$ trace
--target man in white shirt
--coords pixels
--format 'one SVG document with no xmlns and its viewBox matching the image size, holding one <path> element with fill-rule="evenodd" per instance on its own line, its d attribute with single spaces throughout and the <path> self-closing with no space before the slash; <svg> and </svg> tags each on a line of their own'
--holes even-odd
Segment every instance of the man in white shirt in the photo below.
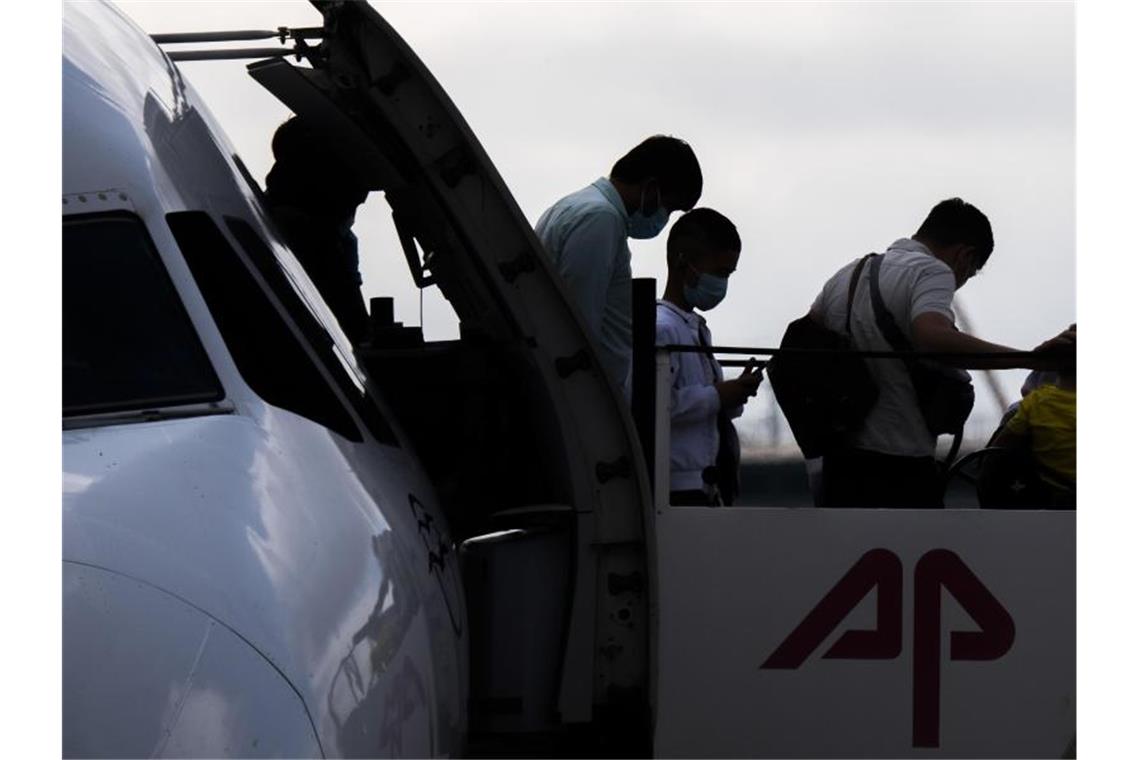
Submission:
<svg viewBox="0 0 1140 760">
<path fill-rule="evenodd" d="M 671 387 L 670 468 L 670 504 L 677 506 L 713 506 L 732 503 L 739 464 L 738 445 L 731 419 L 740 416 L 747 399 L 755 394 L 762 377 L 759 370 L 746 370 L 740 377 L 725 381 L 718 361 L 710 354 L 673 352 L 670 356 Z M 671 229 L 667 244 L 668 276 L 663 298 L 657 303 L 656 345 L 713 345 L 704 317 L 694 313 L 694 308 L 706 312 L 719 304 L 726 294 L 729 276 L 735 271 L 742 245 L 734 224 L 713 209 L 698 208 L 683 215 Z"/>
<path fill-rule="evenodd" d="M 957 197 L 937 203 L 915 235 L 894 242 L 883 255 L 878 283 L 887 313 L 916 351 L 974 354 L 1010 352 L 1016 350 L 962 333 L 956 329 L 951 305 L 954 293 L 983 267 L 993 250 L 992 228 L 984 213 Z M 942 506 L 942 475 L 934 458 L 936 438 L 928 429 L 905 364 L 898 359 L 869 359 L 866 363 L 879 388 L 879 396 L 861 428 L 843 449 L 823 456 L 821 507 L 888 507 L 921 508 Z M 1036 358 L 1025 360 L 979 357 L 942 360 L 943 365 L 963 369 L 1051 368 L 1060 364 L 1062 354 L 1075 352 L 1075 334 L 1064 332 L 1035 349 Z M 850 330 L 854 347 L 863 350 L 892 350 L 877 325 L 868 282 L 875 268 L 865 265 L 852 298 Z M 810 310 L 812 318 L 838 333 L 844 330 L 850 277 L 858 262 L 854 261 L 841 269 L 827 282 Z"/>
<path fill-rule="evenodd" d="M 602 365 L 628 400 L 632 351 L 631 324 L 631 265 L 627 238 L 645 239 L 657 236 L 664 228 L 672 211 L 692 208 L 700 197 L 703 181 L 699 164 L 689 144 L 676 138 L 660 135 L 648 138 L 615 163 L 608 178 L 603 177 L 584 188 L 561 199 L 542 214 L 535 231 L 557 267 L 598 346 Z"/>
</svg>

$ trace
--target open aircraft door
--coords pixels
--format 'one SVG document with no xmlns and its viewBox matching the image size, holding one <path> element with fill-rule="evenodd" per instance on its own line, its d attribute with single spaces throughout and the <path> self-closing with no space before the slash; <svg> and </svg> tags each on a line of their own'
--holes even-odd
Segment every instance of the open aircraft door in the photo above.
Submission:
<svg viewBox="0 0 1140 760">
<path fill-rule="evenodd" d="M 656 631 L 655 755 L 671 757 L 1073 757 L 1075 749 L 1075 511 L 825 509 L 672 507 L 668 505 L 668 354 L 660 350 L 656 358 L 655 472 L 658 611 Z"/>
<path fill-rule="evenodd" d="M 495 754 L 502 735 L 584 735 L 615 752 L 648 752 L 649 564 L 645 525 L 651 513 L 649 480 L 628 406 L 602 368 L 578 312 L 501 177 L 451 100 L 412 50 L 367 3 L 312 0 L 324 19 L 321 28 L 285 31 L 311 68 L 277 57 L 252 63 L 248 72 L 354 167 L 367 187 L 385 193 L 398 235 L 398 251 L 361 250 L 361 257 L 404 254 L 417 287 L 438 286 L 459 318 L 460 340 L 383 342 L 400 330 L 377 329 L 357 353 L 407 431 L 436 487 L 465 564 L 479 567 L 465 579 L 472 647 L 471 724 L 477 748 Z M 479 745 L 479 734 L 497 737 Z"/>
</svg>

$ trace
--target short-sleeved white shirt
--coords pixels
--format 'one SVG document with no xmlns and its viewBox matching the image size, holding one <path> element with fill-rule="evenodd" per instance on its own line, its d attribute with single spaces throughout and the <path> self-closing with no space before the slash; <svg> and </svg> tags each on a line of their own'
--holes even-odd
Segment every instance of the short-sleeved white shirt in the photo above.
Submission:
<svg viewBox="0 0 1140 760">
<path fill-rule="evenodd" d="M 880 270 L 880 289 L 884 304 L 902 333 L 913 343 L 912 322 L 920 314 L 933 311 L 955 321 L 951 306 L 955 290 L 955 278 L 949 266 L 933 256 L 925 246 L 914 240 L 905 237 L 892 244 L 885 253 Z M 933 456 L 937 440 L 928 430 L 918 405 L 913 385 L 902 361 L 890 359 L 866 359 L 867 365 L 879 388 L 879 396 L 862 429 L 852 440 L 853 447 L 899 456 Z M 851 316 L 851 335 L 855 347 L 864 350 L 892 350 L 877 327 L 869 289 L 870 267 L 865 265 L 853 300 Z M 850 279 L 858 259 L 839 270 L 825 285 L 813 304 L 811 313 L 830 329 L 843 333 Z"/>
<path fill-rule="evenodd" d="M 590 185 L 559 200 L 542 215 L 536 224 L 535 231 L 554 263 L 600 347 L 603 365 L 628 399 L 632 357 L 631 312 L 632 286 L 631 255 L 628 245 L 628 215 L 618 192 L 607 178 L 601 178 Z"/>
</svg>

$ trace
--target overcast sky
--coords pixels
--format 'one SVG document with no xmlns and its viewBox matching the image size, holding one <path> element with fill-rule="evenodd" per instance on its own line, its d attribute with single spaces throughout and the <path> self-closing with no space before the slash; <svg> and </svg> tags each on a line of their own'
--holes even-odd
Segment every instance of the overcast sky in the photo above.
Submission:
<svg viewBox="0 0 1140 760">
<path fill-rule="evenodd" d="M 982 208 L 994 227 L 996 250 L 984 272 L 959 292 L 958 299 L 979 335 L 1023 350 L 1075 322 L 1074 99 L 1074 10 L 1070 3 L 428 3 L 373 2 L 433 72 L 468 121 L 531 223 L 556 199 L 604 175 L 619 156 L 649 134 L 666 133 L 686 139 L 698 154 L 706 181 L 700 204 L 726 213 L 739 228 L 745 249 L 725 302 L 708 316 L 717 344 L 776 345 L 788 321 L 804 314 L 823 282 L 842 264 L 912 233 L 935 202 L 957 195 Z M 271 164 L 269 138 L 288 111 L 245 74 L 243 61 L 180 64 L 256 177 L 262 181 Z M 194 2 L 117 0 L 148 33 L 320 24 L 319 14 L 306 2 Z M 396 295 L 398 320 L 419 323 L 419 299 L 396 243 L 385 201 L 375 193 L 357 217 L 366 295 Z M 654 276 L 663 285 L 666 232 L 652 241 L 631 241 L 634 276 Z M 425 333 L 430 338 L 454 337 L 454 317 L 438 293 L 425 298 Z M 1013 398 L 1024 372 L 1003 375 L 1003 386 Z M 976 413 L 992 416 L 995 404 L 983 389 Z M 765 404 L 755 404 L 749 415 L 753 423 Z"/>
</svg>

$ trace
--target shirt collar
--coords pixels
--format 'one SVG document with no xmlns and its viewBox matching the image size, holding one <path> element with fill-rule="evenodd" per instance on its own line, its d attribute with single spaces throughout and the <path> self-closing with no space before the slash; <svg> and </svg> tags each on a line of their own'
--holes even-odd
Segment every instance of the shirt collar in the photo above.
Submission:
<svg viewBox="0 0 1140 760">
<path fill-rule="evenodd" d="M 911 238 L 902 238 L 897 240 L 889 246 L 887 250 L 899 250 L 923 253 L 929 255 L 933 255 L 929 248 L 923 244 Z"/>
<path fill-rule="evenodd" d="M 686 311 L 682 309 L 675 304 L 665 299 L 658 299 L 658 304 L 667 308 L 682 318 L 686 323 L 692 327 L 696 327 L 703 326 L 706 322 L 705 318 L 694 311 Z"/>
<path fill-rule="evenodd" d="M 616 188 L 608 178 L 602 177 L 591 184 L 603 195 L 606 200 L 618 210 L 624 220 L 628 220 L 629 216 L 622 199 Z"/>
</svg>

